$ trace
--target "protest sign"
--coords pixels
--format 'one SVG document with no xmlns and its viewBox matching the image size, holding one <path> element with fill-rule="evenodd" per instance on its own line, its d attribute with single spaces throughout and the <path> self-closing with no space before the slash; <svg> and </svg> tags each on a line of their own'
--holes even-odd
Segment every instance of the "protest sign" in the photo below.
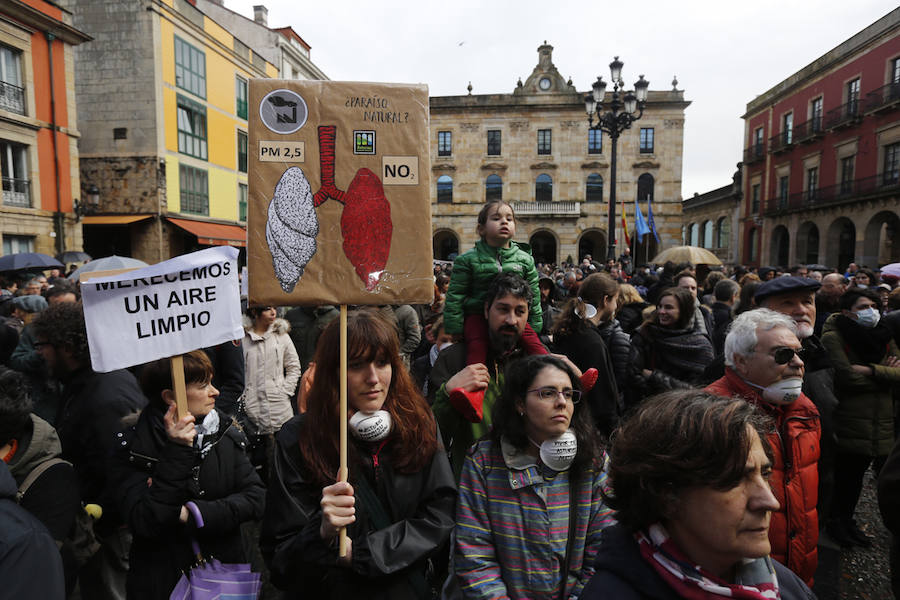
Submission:
<svg viewBox="0 0 900 600">
<path fill-rule="evenodd" d="M 153 265 L 117 275 L 95 278 L 82 283 L 83 304 L 93 371 L 106 372 L 180 354 L 242 337 L 237 261 L 238 249 L 228 246 L 220 246 L 181 256 Z"/>
<path fill-rule="evenodd" d="M 257 79 L 250 82 L 250 164 L 248 220 L 249 299 L 252 304 L 273 305 L 324 304 L 390 304 L 432 302 L 433 290 L 430 193 L 431 172 L 428 134 L 429 104 L 426 85 L 415 85 Z"/>
</svg>

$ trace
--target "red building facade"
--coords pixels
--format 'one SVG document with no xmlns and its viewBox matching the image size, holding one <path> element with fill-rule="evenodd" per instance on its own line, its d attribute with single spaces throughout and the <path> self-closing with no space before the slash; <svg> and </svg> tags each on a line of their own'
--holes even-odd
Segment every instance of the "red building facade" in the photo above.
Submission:
<svg viewBox="0 0 900 600">
<path fill-rule="evenodd" d="M 900 260 L 900 37 L 900 8 L 890 13 L 749 103 L 745 116 L 744 172 L 740 230 L 741 263 L 757 266 L 820 263 L 843 269 L 851 262 L 875 267 Z"/>
</svg>

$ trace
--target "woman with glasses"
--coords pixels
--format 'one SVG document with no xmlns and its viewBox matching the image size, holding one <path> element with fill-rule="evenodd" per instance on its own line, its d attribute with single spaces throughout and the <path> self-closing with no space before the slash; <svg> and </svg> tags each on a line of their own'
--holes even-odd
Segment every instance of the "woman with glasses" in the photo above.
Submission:
<svg viewBox="0 0 900 600">
<path fill-rule="evenodd" d="M 605 458 L 586 403 L 581 402 L 581 383 L 570 365 L 553 355 L 534 355 L 510 364 L 505 373 L 504 393 L 494 407 L 492 434 L 475 444 L 466 459 L 460 479 L 453 561 L 455 577 L 450 586 L 458 586 L 465 598 L 518 598 L 547 599 L 577 597 L 594 571 L 593 562 L 598 551 L 600 530 L 614 522 L 601 494 L 606 482 Z"/>
</svg>

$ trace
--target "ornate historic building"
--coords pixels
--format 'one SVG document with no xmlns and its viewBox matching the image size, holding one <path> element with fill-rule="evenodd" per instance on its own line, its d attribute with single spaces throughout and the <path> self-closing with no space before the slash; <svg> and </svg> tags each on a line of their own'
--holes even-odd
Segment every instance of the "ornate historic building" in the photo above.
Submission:
<svg viewBox="0 0 900 600">
<path fill-rule="evenodd" d="M 606 255 L 611 140 L 598 132 L 589 132 L 583 93 L 561 76 L 551 59 L 553 47 L 545 43 L 538 48 L 539 62 L 524 82 L 520 79 L 512 93 L 472 95 L 448 96 L 430 98 L 432 165 L 434 258 L 447 259 L 471 247 L 476 240 L 476 216 L 486 199 L 501 198 L 512 203 L 517 216 L 517 240 L 530 242 L 537 262 L 558 262 L 590 254 L 599 259 Z M 641 197 L 641 209 L 646 219 L 648 195 L 652 200 L 654 218 L 661 241 L 659 245 L 649 236 L 633 251 L 638 261 L 682 240 L 681 198 L 684 109 L 691 103 L 674 87 L 669 91 L 650 91 L 643 117 L 618 139 L 616 228 L 620 228 L 623 198 L 628 230 L 633 234 L 635 198 Z M 619 253 L 625 248 L 624 235 L 617 234 Z"/>
<path fill-rule="evenodd" d="M 741 263 L 752 265 L 790 265 L 800 263 L 821 263 L 842 269 L 851 261 L 873 267 L 900 260 L 900 100 L 900 7 L 748 103 L 745 118 L 743 193 L 740 229 Z"/>
</svg>

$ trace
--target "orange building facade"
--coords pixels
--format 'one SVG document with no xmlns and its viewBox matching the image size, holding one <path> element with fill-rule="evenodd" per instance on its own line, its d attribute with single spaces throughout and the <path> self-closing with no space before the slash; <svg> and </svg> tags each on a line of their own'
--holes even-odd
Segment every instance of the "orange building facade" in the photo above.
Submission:
<svg viewBox="0 0 900 600">
<path fill-rule="evenodd" d="M 56 254 L 69 249 L 81 250 L 82 234 L 76 207 L 84 196 L 80 188 L 75 99 L 73 46 L 89 41 L 90 37 L 70 25 L 70 13 L 55 4 L 39 0 L 9 0 L 0 5 L 0 98 L 0 173 L 2 177 L 2 201 L 0 205 L 0 253 L 5 254 L 33 251 Z"/>
</svg>

